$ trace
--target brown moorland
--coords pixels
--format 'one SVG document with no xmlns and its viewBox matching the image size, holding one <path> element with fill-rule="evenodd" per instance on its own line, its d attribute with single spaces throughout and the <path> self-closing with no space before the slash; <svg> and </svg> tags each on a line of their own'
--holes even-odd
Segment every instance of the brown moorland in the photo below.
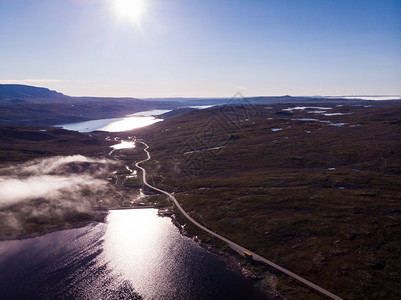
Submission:
<svg viewBox="0 0 401 300">
<path fill-rule="evenodd" d="M 401 104 L 398 100 L 364 105 L 307 104 L 308 108 L 303 108 L 298 104 L 276 104 L 268 106 L 245 105 L 218 107 L 189 113 L 131 133 L 149 143 L 152 160 L 144 164 L 148 171 L 150 181 L 160 188 L 173 192 L 184 208 L 194 219 L 220 234 L 242 245 L 346 299 L 395 299 L 401 297 L 401 242 L 401 144 Z M 278 281 L 272 285 L 285 296 L 291 299 L 321 298 L 277 273 Z M 185 229 L 208 243 L 214 240 L 187 223 Z M 255 272 L 274 271 L 256 264 L 247 264 Z M 187 222 L 178 216 L 180 223 Z"/>
</svg>

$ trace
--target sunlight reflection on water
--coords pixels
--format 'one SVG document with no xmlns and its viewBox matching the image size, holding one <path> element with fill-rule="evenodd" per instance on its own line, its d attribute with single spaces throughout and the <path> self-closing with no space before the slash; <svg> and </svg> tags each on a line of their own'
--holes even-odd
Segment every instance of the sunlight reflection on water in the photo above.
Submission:
<svg viewBox="0 0 401 300">
<path fill-rule="evenodd" d="M 113 132 L 117 132 L 126 131 L 147 126 L 164 120 L 154 116 L 164 113 L 169 111 L 167 110 L 152 110 L 150 111 L 141 112 L 129 115 L 123 118 L 115 118 L 105 119 L 93 120 L 82 122 L 56 125 L 68 130 L 72 130 L 82 132 L 91 132 L 96 130 Z"/>
<path fill-rule="evenodd" d="M 264 299 L 267 298 L 253 287 L 253 283 L 226 269 L 225 263 L 216 256 L 209 253 L 190 239 L 181 235 L 176 227 L 171 223 L 171 219 L 158 217 L 156 209 L 127 209 L 110 211 L 106 219 L 106 223 L 95 223 L 84 227 L 50 233 L 37 238 L 0 242 L 0 299 L 7 299 L 178 299 Z"/>
<path fill-rule="evenodd" d="M 139 294 L 146 295 L 150 298 L 156 297 L 156 292 L 160 294 L 160 289 L 167 289 L 171 280 L 169 271 L 173 263 L 166 254 L 169 239 L 175 239 L 176 232 L 167 228 L 172 225 L 169 219 L 163 219 L 157 216 L 156 210 L 150 209 L 140 209 L 138 210 L 119 210 L 111 211 L 108 217 L 108 224 L 104 238 L 104 258 L 110 268 L 118 272 L 126 279 L 132 282 Z"/>
<path fill-rule="evenodd" d="M 121 143 L 110 146 L 112 148 L 116 150 L 124 149 L 135 148 L 135 142 L 133 141 L 121 141 Z"/>
<path fill-rule="evenodd" d="M 118 132 L 130 130 L 147 126 L 164 120 L 153 117 L 137 116 L 131 116 L 111 123 L 103 127 L 98 129 L 98 130 L 111 132 Z"/>
</svg>

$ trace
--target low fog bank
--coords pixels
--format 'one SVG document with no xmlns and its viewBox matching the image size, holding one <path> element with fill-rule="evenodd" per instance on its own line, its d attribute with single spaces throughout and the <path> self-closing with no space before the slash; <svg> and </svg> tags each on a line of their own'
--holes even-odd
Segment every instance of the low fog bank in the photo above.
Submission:
<svg viewBox="0 0 401 300">
<path fill-rule="evenodd" d="M 100 208 L 116 206 L 122 201 L 121 197 L 115 190 L 114 186 L 106 180 L 120 164 L 111 160 L 90 158 L 79 155 L 72 156 L 61 156 L 38 160 L 34 160 L 20 165 L 0 169 L 0 238 L 9 238 L 57 227 L 64 227 L 74 225 L 81 221 L 92 219 L 102 214 Z"/>
</svg>

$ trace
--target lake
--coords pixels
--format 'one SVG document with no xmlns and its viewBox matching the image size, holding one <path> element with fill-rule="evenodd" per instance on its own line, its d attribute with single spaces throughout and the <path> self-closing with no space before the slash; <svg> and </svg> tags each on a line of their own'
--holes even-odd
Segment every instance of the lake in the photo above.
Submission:
<svg viewBox="0 0 401 300">
<path fill-rule="evenodd" d="M 171 111 L 169 110 L 151 110 L 149 111 L 140 112 L 133 114 L 131 114 L 123 118 L 113 118 L 105 119 L 93 120 L 82 122 L 66 124 L 56 125 L 64 129 L 82 132 L 91 132 L 96 130 L 112 132 L 118 132 L 130 130 L 147 126 L 164 120 L 154 116 L 156 116 Z"/>
<path fill-rule="evenodd" d="M 267 299 L 254 286 L 253 282 L 232 271 L 228 270 L 225 263 L 217 256 L 208 252 L 188 237 L 182 236 L 169 218 L 158 217 L 155 209 L 110 210 L 106 223 L 95 223 L 79 228 L 54 232 L 35 238 L 0 242 L 0 294 L 2 299 Z"/>
</svg>

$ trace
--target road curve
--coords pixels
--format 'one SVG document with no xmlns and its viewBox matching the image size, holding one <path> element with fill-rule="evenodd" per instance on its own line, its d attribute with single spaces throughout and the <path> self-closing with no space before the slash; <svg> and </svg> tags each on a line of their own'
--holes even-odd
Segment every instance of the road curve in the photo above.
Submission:
<svg viewBox="0 0 401 300">
<path fill-rule="evenodd" d="M 190 216 L 188 215 L 178 202 L 174 195 L 166 191 L 160 189 L 149 184 L 146 179 L 146 170 L 142 167 L 138 165 L 151 159 L 149 151 L 147 150 L 149 147 L 145 142 L 141 141 L 136 141 L 141 143 L 145 146 L 144 150 L 147 155 L 147 158 L 143 160 L 136 163 L 135 166 L 141 170 L 142 170 L 142 176 L 143 182 L 146 186 L 150 188 L 166 195 L 170 198 L 183 215 L 191 222 L 198 227 L 219 239 L 225 242 L 234 250 L 243 256 L 245 251 L 252 255 L 253 260 L 262 262 L 283 273 L 286 274 L 302 283 L 320 293 L 332 299 L 338 300 L 342 300 L 344 299 L 334 294 L 298 275 L 286 269 L 263 257 L 249 250 L 226 238 L 214 232 L 196 221 Z"/>
</svg>

